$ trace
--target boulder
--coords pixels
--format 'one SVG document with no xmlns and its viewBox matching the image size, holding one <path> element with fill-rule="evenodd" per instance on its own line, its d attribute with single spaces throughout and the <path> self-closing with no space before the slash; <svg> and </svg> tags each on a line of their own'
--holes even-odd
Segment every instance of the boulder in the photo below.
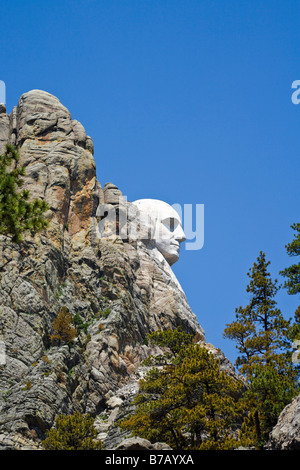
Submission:
<svg viewBox="0 0 300 470">
<path fill-rule="evenodd" d="M 293 399 L 291 403 L 284 408 L 279 417 L 277 423 L 271 432 L 269 440 L 267 447 L 270 450 L 300 450 L 300 395 Z"/>
<path fill-rule="evenodd" d="M 132 437 L 134 438 L 129 438 L 122 441 L 114 450 L 123 450 L 127 451 L 136 450 L 172 450 L 170 446 L 169 447 L 166 443 L 162 443 L 158 442 L 153 444 L 148 440 L 138 437 Z"/>
</svg>

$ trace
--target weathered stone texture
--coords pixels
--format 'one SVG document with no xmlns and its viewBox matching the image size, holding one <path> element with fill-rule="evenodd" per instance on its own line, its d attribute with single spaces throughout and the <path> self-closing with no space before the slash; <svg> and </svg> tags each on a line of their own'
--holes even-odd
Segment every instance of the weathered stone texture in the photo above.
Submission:
<svg viewBox="0 0 300 470">
<path fill-rule="evenodd" d="M 290 404 L 286 406 L 280 415 L 278 421 L 276 425 L 271 432 L 269 441 L 267 447 L 268 449 L 277 450 L 300 450 L 300 396 L 296 396 Z"/>
<path fill-rule="evenodd" d="M 185 331 L 198 335 L 199 340 L 205 342 L 204 333 L 169 265 L 152 244 L 124 235 L 124 214 L 129 214 L 129 220 L 135 224 L 137 214 L 118 188 L 110 182 L 103 187 L 97 182 L 92 140 L 78 121 L 72 119 L 70 113 L 57 98 L 43 91 L 33 90 L 23 95 L 9 116 L 0 107 L 0 146 L 7 142 L 17 145 L 21 155 L 21 163 L 26 166 L 25 186 L 30 190 L 32 197 L 46 200 L 50 206 L 47 216 L 50 222 L 49 230 L 33 236 L 27 234 L 20 246 L 12 244 L 9 237 L 0 237 L 0 338 L 5 345 L 5 364 L 0 365 L 0 449 L 38 449 L 47 429 L 53 425 L 57 414 L 71 414 L 76 410 L 94 415 L 99 427 L 99 435 L 109 444 L 119 445 L 122 435 L 113 435 L 112 424 L 125 402 L 136 392 L 141 361 L 154 351 L 144 343 L 147 333 L 162 328 L 174 328 L 181 325 Z M 79 314 L 87 329 L 80 332 L 73 345 L 54 346 L 50 340 L 53 329 L 52 322 L 63 305 L 74 315 Z M 109 421 L 104 423 L 97 418 L 105 412 Z M 116 210 L 118 214 L 117 223 L 109 214 Z"/>
</svg>

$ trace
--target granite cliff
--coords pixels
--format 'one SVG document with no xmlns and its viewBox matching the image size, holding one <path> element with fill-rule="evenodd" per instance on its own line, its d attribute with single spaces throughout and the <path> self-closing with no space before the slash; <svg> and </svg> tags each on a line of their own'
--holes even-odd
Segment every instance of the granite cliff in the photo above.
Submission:
<svg viewBox="0 0 300 470">
<path fill-rule="evenodd" d="M 234 368 L 221 351 L 206 343 L 204 333 L 169 265 L 150 242 L 124 235 L 123 214 L 142 233 L 143 225 L 139 222 L 137 210 L 114 184 L 108 182 L 103 188 L 97 179 L 92 141 L 79 121 L 73 120 L 70 113 L 57 98 L 44 91 L 34 90 L 22 95 L 17 105 L 8 116 L 4 105 L 0 105 L 0 152 L 8 142 L 17 146 L 26 169 L 25 185 L 33 197 L 46 200 L 50 207 L 47 214 L 51 226 L 44 232 L 36 235 L 27 234 L 20 246 L 12 243 L 9 237 L 1 236 L 0 251 L 0 338 L 3 349 L 0 370 L 0 449 L 39 449 L 46 430 L 51 427 L 59 413 L 72 414 L 77 410 L 94 416 L 99 435 L 108 449 L 119 444 L 124 436 L 113 426 L 115 418 L 127 412 L 131 397 L 136 392 L 138 379 L 145 373 L 140 363 L 154 351 L 145 342 L 146 334 L 159 329 L 180 327 L 194 335 L 220 358 L 221 364 L 230 374 L 235 374 Z M 71 348 L 67 345 L 53 346 L 50 340 L 53 329 L 52 322 L 63 305 L 74 315 L 78 314 L 85 325 Z M 111 218 L 109 214 L 117 214 L 117 219 Z"/>
</svg>

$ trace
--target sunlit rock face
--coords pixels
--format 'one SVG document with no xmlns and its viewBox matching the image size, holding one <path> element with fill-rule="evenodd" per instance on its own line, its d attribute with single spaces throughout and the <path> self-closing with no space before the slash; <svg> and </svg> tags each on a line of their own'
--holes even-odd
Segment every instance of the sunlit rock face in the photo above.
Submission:
<svg viewBox="0 0 300 470">
<path fill-rule="evenodd" d="M 300 394 L 293 399 L 291 403 L 286 406 L 282 411 L 278 419 L 277 423 L 272 430 L 269 436 L 269 440 L 267 446 L 268 450 L 300 450 L 299 422 L 300 418 Z"/>
<path fill-rule="evenodd" d="M 1 350 L 0 379 L 0 449 L 36 449 L 41 447 L 41 442 L 59 414 L 71 414 L 78 410 L 83 413 L 91 413 L 96 419 L 108 408 L 109 397 L 116 393 L 121 400 L 128 390 L 136 390 L 138 374 L 142 361 L 155 351 L 147 343 L 147 334 L 159 329 L 172 329 L 180 326 L 204 344 L 205 336 L 171 267 L 179 259 L 179 247 L 185 238 L 178 215 L 172 207 L 163 202 L 128 201 L 114 184 L 108 183 L 102 187 L 96 177 L 93 143 L 83 127 L 57 98 L 45 91 L 33 90 L 21 96 L 18 104 L 9 115 L 0 106 L 0 147 L 7 142 L 17 146 L 26 169 L 25 185 L 33 197 L 45 200 L 50 206 L 47 216 L 50 222 L 49 229 L 37 235 L 26 234 L 24 241 L 20 246 L 12 244 L 9 237 L 0 236 L 0 341 L 6 351 Z M 52 323 L 62 306 L 66 306 L 74 317 L 78 315 L 84 325 L 72 345 L 53 346 L 50 338 L 53 333 Z M 149 202 L 151 209 L 145 209 Z"/>
<path fill-rule="evenodd" d="M 99 249 L 93 238 L 96 208 L 101 201 L 102 189 L 97 180 L 92 141 L 86 134 L 80 123 L 72 118 L 69 112 L 56 97 L 44 91 L 34 90 L 21 96 L 18 104 L 8 116 L 4 108 L 0 108 L 0 144 L 3 152 L 6 143 L 15 144 L 21 156 L 20 163 L 27 168 L 23 186 L 29 190 L 32 197 L 47 201 L 50 207 L 46 215 L 50 222 L 49 230 L 32 236 L 29 232 L 20 246 L 11 243 L 10 237 L 0 236 L 0 339 L 6 350 L 0 369 L 0 448 L 34 448 L 38 446 L 43 434 L 59 413 L 86 408 L 88 399 L 87 389 L 90 378 L 90 364 L 81 357 L 83 353 L 78 346 L 81 340 L 70 350 L 67 345 L 52 349 L 50 338 L 53 331 L 52 323 L 62 305 L 66 305 L 74 316 L 77 312 L 87 323 L 100 308 L 101 289 Z M 67 375 L 72 366 L 74 374 L 72 378 Z"/>
<path fill-rule="evenodd" d="M 83 127 L 77 120 L 73 120 L 69 111 L 57 98 L 46 92 L 39 90 L 33 90 L 22 95 L 17 106 L 13 110 L 10 116 L 10 142 L 20 149 L 21 163 L 26 166 L 26 185 L 33 197 L 45 198 L 50 206 L 49 216 L 51 220 L 50 232 L 57 243 L 62 242 L 64 229 L 67 226 L 71 244 L 75 246 L 78 240 L 83 240 L 90 228 L 93 213 L 96 209 L 100 195 L 99 185 L 96 179 L 96 168 L 93 156 L 93 143 L 91 138 L 87 136 Z"/>
</svg>

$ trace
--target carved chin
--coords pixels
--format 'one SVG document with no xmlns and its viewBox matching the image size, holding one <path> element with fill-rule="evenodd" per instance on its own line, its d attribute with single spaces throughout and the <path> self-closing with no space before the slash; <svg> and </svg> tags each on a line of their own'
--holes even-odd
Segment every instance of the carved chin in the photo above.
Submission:
<svg viewBox="0 0 300 470">
<path fill-rule="evenodd" d="M 168 259 L 166 256 L 166 259 L 168 263 L 170 266 L 174 264 L 174 263 L 178 261 L 179 257 L 179 255 L 169 255 Z"/>
<path fill-rule="evenodd" d="M 170 266 L 174 264 L 174 263 L 178 261 L 179 257 L 179 252 L 174 250 L 175 251 L 169 252 L 163 252 L 160 250 L 163 255 Z"/>
<path fill-rule="evenodd" d="M 159 240 L 156 240 L 156 246 L 157 248 L 164 257 L 168 263 L 169 265 L 173 265 L 174 263 L 178 261 L 179 257 L 180 249 L 180 245 L 176 243 L 164 243 Z"/>
</svg>

